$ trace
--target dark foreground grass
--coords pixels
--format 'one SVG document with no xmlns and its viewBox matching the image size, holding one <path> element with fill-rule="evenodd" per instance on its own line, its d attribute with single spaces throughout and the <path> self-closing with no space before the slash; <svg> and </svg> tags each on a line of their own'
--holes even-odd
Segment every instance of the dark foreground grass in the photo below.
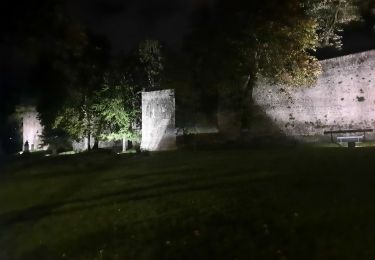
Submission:
<svg viewBox="0 0 375 260">
<path fill-rule="evenodd" d="M 248 151 L 184 151 L 139 156 L 100 154 L 88 154 L 48 158 L 21 158 L 13 160 L 1 173 L 0 182 L 0 259 L 265 259 L 375 259 L 375 150 L 368 148 L 352 150 L 327 148 Z"/>
</svg>

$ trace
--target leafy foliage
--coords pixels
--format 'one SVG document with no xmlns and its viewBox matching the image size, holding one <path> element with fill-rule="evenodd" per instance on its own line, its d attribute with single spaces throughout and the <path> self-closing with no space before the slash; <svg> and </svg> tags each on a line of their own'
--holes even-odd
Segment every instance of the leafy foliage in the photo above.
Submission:
<svg viewBox="0 0 375 260">
<path fill-rule="evenodd" d="M 218 3 L 215 13 L 210 20 L 198 25 L 191 38 L 190 43 L 196 63 L 194 66 L 199 78 L 206 78 L 200 74 L 208 75 L 213 71 L 214 77 L 210 78 L 210 85 L 222 84 L 228 81 L 231 87 L 237 85 L 236 91 L 241 91 L 241 88 L 251 89 L 259 76 L 264 76 L 275 82 L 287 83 L 291 85 L 299 85 L 312 83 L 320 69 L 317 59 L 310 55 L 309 51 L 314 50 L 318 43 L 316 32 L 317 25 L 304 11 L 299 1 L 276 1 L 272 0 L 259 3 L 255 3 L 250 1 L 238 0 L 229 3 L 223 0 Z"/>
<path fill-rule="evenodd" d="M 98 132 L 101 127 L 100 124 L 101 119 L 96 116 L 94 109 L 93 102 L 84 96 L 84 94 L 75 91 L 75 97 L 70 99 L 64 106 L 57 116 L 54 124 L 54 128 L 59 128 L 63 129 L 73 138 L 77 140 L 85 136 L 93 135 L 91 134 Z"/>
<path fill-rule="evenodd" d="M 103 120 L 104 126 L 104 130 L 101 135 L 101 138 L 108 140 L 119 140 L 123 138 L 134 140 L 139 139 L 139 134 L 137 130 L 137 125 L 139 125 L 140 115 L 140 95 L 137 86 L 133 84 L 121 73 L 112 71 L 112 72 L 105 75 L 104 83 L 102 89 L 97 92 L 97 102 L 93 105 L 94 110 Z"/>
<path fill-rule="evenodd" d="M 94 105 L 97 101 L 96 93 L 102 85 L 104 72 L 107 66 L 107 56 L 105 42 L 91 35 L 87 35 L 89 42 L 80 54 L 67 60 L 59 59 L 57 66 L 61 66 L 60 71 L 62 71 L 67 79 L 64 83 L 67 89 L 64 103 L 62 107 L 54 118 L 53 128 L 60 128 L 64 130 L 73 138 L 77 140 L 86 137 L 90 140 L 93 136 L 95 141 L 95 146 L 97 146 L 101 132 L 103 131 L 103 119 L 95 112 Z"/>
<path fill-rule="evenodd" d="M 160 86 L 161 76 L 164 68 L 163 64 L 162 47 L 158 40 L 145 40 L 140 43 L 138 50 L 139 60 L 144 71 L 145 75 L 147 79 L 147 89 L 154 89 Z"/>
<path fill-rule="evenodd" d="M 349 0 L 274 0 L 258 1 L 236 0 L 230 1 L 218 0 L 213 10 L 203 10 L 196 14 L 192 33 L 187 44 L 193 56 L 192 68 L 194 76 L 203 88 L 207 88 L 211 91 L 217 93 L 219 109 L 233 111 L 238 121 L 241 117 L 242 125 L 246 125 L 251 120 L 252 98 L 252 90 L 259 80 L 265 78 L 273 86 L 280 84 L 293 88 L 313 85 L 321 71 L 321 66 L 313 53 L 325 43 L 338 48 L 342 41 L 338 35 L 344 24 L 358 19 L 354 2 Z"/>
<path fill-rule="evenodd" d="M 6 74 L 18 74 L 24 70 L 31 72 L 28 77 L 17 75 L 14 83 L 3 82 L 6 92 L 0 94 L 0 110 L 4 112 L 0 116 L 0 135 L 6 124 L 4 116 L 14 110 L 15 106 L 26 101 L 35 100 L 42 124 L 46 126 L 44 130 L 46 136 L 54 136 L 51 126 L 58 110 L 64 102 L 67 89 L 67 84 L 70 80 L 68 73 L 64 73 L 70 68 L 75 68 L 74 61 L 80 57 L 89 43 L 88 35 L 80 26 L 69 17 L 64 1 L 58 0 L 43 0 L 33 1 L 22 0 L 18 1 L 2 1 L 2 11 L 0 19 L 0 24 L 2 52 L 7 53 L 3 58 L 13 64 L 15 59 L 21 65 L 14 68 L 7 68 L 8 72 L 2 71 Z"/>
<path fill-rule="evenodd" d="M 139 87 L 131 82 L 124 73 L 119 70 L 114 69 L 104 74 L 103 81 L 98 89 L 93 92 L 91 96 L 87 96 L 83 91 L 77 91 L 70 97 L 69 101 L 56 118 L 55 127 L 64 128 L 74 139 L 79 139 L 85 136 L 93 135 L 96 140 L 119 140 L 125 138 L 132 140 L 136 140 L 140 137 L 137 129 L 140 119 L 140 102 Z"/>
<path fill-rule="evenodd" d="M 41 136 L 42 140 L 42 147 L 45 146 L 54 153 L 69 151 L 72 149 L 72 141 L 68 133 L 65 131 L 61 129 L 49 129 L 48 131 L 44 131 L 43 135 Z"/>
<path fill-rule="evenodd" d="M 318 36 L 319 42 L 319 47 L 326 47 L 331 46 L 340 49 L 342 46 L 342 36 L 339 34 L 342 32 L 345 25 L 354 21 L 360 21 L 360 15 L 358 6 L 359 2 L 355 0 L 306 0 L 305 6 L 310 17 L 316 21 L 318 26 L 316 31 Z"/>
<path fill-rule="evenodd" d="M 325 44 L 337 47 L 341 47 L 341 38 L 338 34 L 345 24 L 359 19 L 357 9 L 354 0 L 269 0 L 261 2 L 238 0 L 230 2 L 223 0 L 218 2 L 216 8 L 211 16 L 204 14 L 207 18 L 199 18 L 190 40 L 190 46 L 195 56 L 195 66 L 198 74 L 210 74 L 212 70 L 211 85 L 226 81 L 234 81 L 235 85 L 252 84 L 261 76 L 265 77 L 274 82 L 294 86 L 309 85 L 313 83 L 320 72 L 320 65 L 312 53 Z M 201 75 L 197 77 L 206 78 Z"/>
<path fill-rule="evenodd" d="M 316 28 L 316 24 L 307 17 L 297 8 L 293 6 L 284 7 L 283 14 L 279 15 L 277 19 L 265 20 L 253 27 L 248 27 L 245 33 L 244 41 L 240 39 L 236 41 L 238 49 L 241 55 L 246 58 L 243 71 L 256 77 L 262 76 L 267 78 L 274 82 L 296 86 L 307 85 L 312 84 L 320 70 L 320 66 L 316 58 L 310 55 L 309 51 L 315 50 L 317 43 L 317 38 L 315 32 Z"/>
</svg>

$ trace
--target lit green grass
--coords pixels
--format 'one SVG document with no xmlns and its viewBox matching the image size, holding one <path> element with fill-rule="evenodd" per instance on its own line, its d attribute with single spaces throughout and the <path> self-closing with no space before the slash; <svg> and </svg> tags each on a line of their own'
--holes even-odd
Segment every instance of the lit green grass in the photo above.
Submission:
<svg viewBox="0 0 375 260">
<path fill-rule="evenodd" d="M 55 158 L 26 158 L 13 160 L 2 173 L 0 179 L 0 259 L 265 259 L 375 259 L 375 150 L 371 148 L 356 149 L 324 148 L 304 148 L 300 149 L 221 151 L 183 151 L 155 154 L 150 156 L 97 154 L 68 155 Z"/>
</svg>

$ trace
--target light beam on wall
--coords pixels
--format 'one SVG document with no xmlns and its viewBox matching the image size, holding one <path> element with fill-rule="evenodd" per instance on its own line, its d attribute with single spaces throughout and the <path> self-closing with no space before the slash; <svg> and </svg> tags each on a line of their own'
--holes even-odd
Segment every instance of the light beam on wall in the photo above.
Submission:
<svg viewBox="0 0 375 260">
<path fill-rule="evenodd" d="M 272 122 L 284 133 L 290 136 L 299 137 L 309 136 L 322 137 L 325 130 L 375 128 L 375 50 L 321 61 L 323 71 L 319 77 L 316 85 L 308 87 L 293 88 L 289 90 L 287 86 L 275 85 L 276 86 L 269 85 L 266 81 L 260 82 L 254 90 L 253 95 L 254 102 L 261 108 Z M 266 125 L 264 131 L 268 130 Z"/>
</svg>

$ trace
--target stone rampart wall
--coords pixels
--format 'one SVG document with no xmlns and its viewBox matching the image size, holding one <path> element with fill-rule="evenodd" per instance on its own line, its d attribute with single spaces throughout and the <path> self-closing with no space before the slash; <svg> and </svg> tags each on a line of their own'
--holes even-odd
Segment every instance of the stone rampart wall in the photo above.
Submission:
<svg viewBox="0 0 375 260">
<path fill-rule="evenodd" d="M 375 128 L 375 50 L 346 56 L 325 60 L 321 62 L 323 70 L 315 86 L 290 89 L 292 88 L 283 86 L 272 86 L 263 81 L 260 82 L 253 92 L 253 98 L 255 102 L 277 128 L 283 133 L 287 135 L 299 137 L 306 137 L 311 136 L 322 137 L 325 130 L 340 129 Z M 374 134 L 369 137 L 375 138 Z"/>
</svg>

